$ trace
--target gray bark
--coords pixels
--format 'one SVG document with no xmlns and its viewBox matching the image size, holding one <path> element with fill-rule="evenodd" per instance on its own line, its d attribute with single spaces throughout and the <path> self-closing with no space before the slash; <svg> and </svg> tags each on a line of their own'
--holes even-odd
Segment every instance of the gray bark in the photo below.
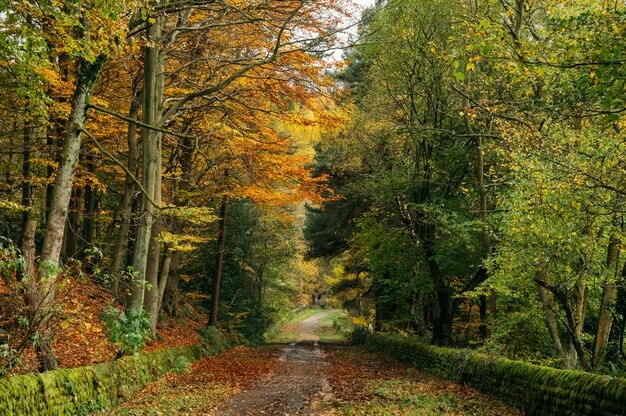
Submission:
<svg viewBox="0 0 626 416">
<path fill-rule="evenodd" d="M 613 321 L 613 317 L 612 310 L 616 300 L 618 267 L 621 241 L 617 237 L 612 236 L 609 242 L 607 253 L 607 267 L 611 274 L 606 280 L 603 285 L 603 295 L 599 313 L 598 326 L 592 362 L 592 366 L 596 371 L 602 364 L 606 347 L 608 343 Z"/>
<path fill-rule="evenodd" d="M 150 240 L 146 279 L 149 284 L 146 288 L 145 298 L 146 308 L 150 321 L 152 336 L 155 337 L 160 305 L 161 301 L 160 294 L 164 291 L 165 287 L 166 281 L 162 281 L 163 287 L 160 287 L 159 270 L 161 250 L 161 245 L 159 240 L 159 236 L 161 228 L 161 222 L 158 216 L 156 216 L 153 223 Z M 160 48 L 158 56 L 158 69 L 156 83 L 156 100 L 155 119 L 160 119 L 162 114 L 163 104 L 165 53 Z M 154 188 L 154 201 L 160 205 L 162 198 L 162 134 L 159 132 L 155 132 L 158 149 L 156 174 Z M 167 276 L 167 270 L 164 275 Z"/>
<path fill-rule="evenodd" d="M 182 253 L 177 251 L 172 253 L 170 263 L 168 276 L 163 297 L 162 305 L 163 311 L 169 315 L 169 316 L 174 318 L 178 316 L 178 291 L 179 269 L 182 258 Z"/>
<path fill-rule="evenodd" d="M 142 186 L 149 195 L 142 195 L 139 213 L 140 214 L 133 266 L 135 275 L 132 290 L 131 307 L 141 314 L 144 308 L 145 289 L 147 282 L 147 274 L 149 250 L 156 209 L 150 200 L 154 200 L 160 164 L 159 132 L 148 128 L 142 128 L 143 163 L 142 170 Z M 145 48 L 144 69 L 143 108 L 143 123 L 152 126 L 157 125 L 159 118 L 158 110 L 161 105 L 161 95 L 158 90 L 159 86 L 158 77 L 162 72 L 159 67 L 160 59 L 160 49 L 156 43 L 160 40 L 162 28 L 162 17 L 157 17 L 155 23 L 150 26 L 147 31 L 148 44 Z"/>
<path fill-rule="evenodd" d="M 575 367 L 576 359 L 575 352 L 571 346 L 564 347 L 561 339 L 557 317 L 554 310 L 556 305 L 553 295 L 547 288 L 539 284 L 537 287 L 540 300 L 542 305 L 544 321 L 548 330 L 554 348 L 560 361 L 561 368 L 570 369 Z M 535 281 L 548 284 L 547 262 L 544 260 L 538 265 L 538 269 L 535 276 Z"/>
<path fill-rule="evenodd" d="M 112 258 L 112 262 L 110 268 L 110 272 L 113 277 L 112 286 L 113 293 L 117 293 L 119 289 L 119 280 L 121 276 L 121 271 L 125 260 L 128 247 L 130 229 L 133 203 L 136 191 L 136 186 L 132 177 L 127 174 L 125 178 L 125 184 L 123 197 L 120 203 L 120 223 L 119 232 Z M 128 126 L 127 141 L 129 149 L 128 156 L 128 170 L 137 176 L 139 162 L 138 157 L 137 139 L 136 138 L 137 128 L 135 123 L 130 122 Z M 138 100 L 138 94 L 135 84 L 135 91 L 129 112 L 129 118 L 135 120 L 138 116 L 140 106 Z"/>
</svg>

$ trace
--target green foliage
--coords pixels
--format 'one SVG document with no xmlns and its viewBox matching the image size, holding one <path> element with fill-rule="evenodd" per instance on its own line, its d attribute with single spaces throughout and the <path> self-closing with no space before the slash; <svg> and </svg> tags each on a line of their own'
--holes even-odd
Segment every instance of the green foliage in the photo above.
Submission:
<svg viewBox="0 0 626 416">
<path fill-rule="evenodd" d="M 176 358 L 172 370 L 173 372 L 184 373 L 189 373 L 191 369 L 191 363 L 187 357 L 183 355 L 181 355 Z"/>
<path fill-rule="evenodd" d="M 201 337 L 202 341 L 209 349 L 212 354 L 218 354 L 225 349 L 229 347 L 229 344 L 223 333 L 220 332 L 216 327 L 212 326 L 205 326 L 199 330 Z"/>
<path fill-rule="evenodd" d="M 299 273 L 302 251 L 298 244 L 298 231 L 294 225 L 274 213 L 266 212 L 249 201 L 244 200 L 233 202 L 229 205 L 226 228 L 226 245 L 222 273 L 222 284 L 220 292 L 219 327 L 229 332 L 236 332 L 251 343 L 259 343 L 263 341 L 263 334 L 271 324 L 281 316 L 297 306 L 297 299 L 304 276 Z M 184 288 L 210 295 L 212 291 L 212 283 L 215 261 L 215 242 L 200 245 L 199 255 L 191 259 L 185 271 L 189 275 L 203 276 L 202 278 L 182 284 Z"/>
<path fill-rule="evenodd" d="M 148 316 L 145 312 L 139 313 L 135 310 L 131 309 L 127 311 L 123 311 L 117 308 L 108 305 L 103 311 L 101 318 L 106 325 L 110 340 L 118 345 L 118 349 L 123 355 L 136 354 L 144 346 L 145 340 L 149 338 L 150 334 L 150 321 Z"/>
<path fill-rule="evenodd" d="M 18 276 L 25 268 L 24 259 L 21 255 L 20 251 L 16 248 L 13 242 L 2 237 L 0 237 L 0 276 L 4 279 L 7 284 L 13 284 Z"/>
</svg>

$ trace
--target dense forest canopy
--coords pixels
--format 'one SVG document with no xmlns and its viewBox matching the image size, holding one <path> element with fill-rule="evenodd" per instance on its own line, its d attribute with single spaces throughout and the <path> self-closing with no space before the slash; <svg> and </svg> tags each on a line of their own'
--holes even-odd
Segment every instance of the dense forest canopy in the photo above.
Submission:
<svg viewBox="0 0 626 416">
<path fill-rule="evenodd" d="M 2 265 L 10 292 L 24 295 L 21 342 L 10 341 L 7 356 L 18 356 L 32 340 L 43 370 L 57 367 L 52 341 L 64 305 L 59 299 L 77 273 L 108 289 L 126 309 L 113 305 L 115 319 L 125 322 L 127 350 L 135 350 L 146 335 L 156 337 L 159 315 L 177 316 L 179 285 L 197 292 L 210 312 L 210 324 L 217 324 L 220 289 L 224 280 L 223 312 L 240 322 L 243 315 L 261 324 L 243 323 L 249 336 L 258 338 L 276 315 L 299 306 L 309 272 L 297 254 L 304 249 L 293 222 L 302 217 L 301 200 L 319 203 L 332 193 L 323 177 L 311 176 L 312 140 L 339 120 L 332 96 L 339 91 L 326 72 L 331 60 L 323 59 L 337 47 L 351 4 L 339 1 L 121 1 L 117 2 L 11 1 L 0 4 L 1 152 L 0 211 L 3 242 Z M 5 329 L 20 327 L 9 312 Z"/>
<path fill-rule="evenodd" d="M 270 324 L 307 303 L 333 302 L 349 310 L 357 321 L 379 331 L 400 330 L 442 345 L 477 347 L 492 353 L 563 367 L 622 374 L 626 357 L 626 267 L 623 252 L 625 195 L 625 98 L 626 3 L 615 0 L 380 0 L 363 13 L 349 0 L 14 1 L 0 3 L 0 271 L 3 275 L 1 321 L 5 371 L 9 371 L 28 347 L 35 348 L 41 370 L 57 367 L 54 338 L 63 323 L 77 278 L 112 296 L 104 318 L 122 354 L 137 351 L 146 339 L 158 338 L 159 322 L 181 316 L 192 305 L 206 312 L 206 323 L 259 342 Z M 343 62 L 337 62 L 337 48 L 343 48 Z M 345 46 L 357 31 L 358 42 Z"/>
<path fill-rule="evenodd" d="M 325 172 L 344 199 L 325 203 L 325 210 L 311 209 L 306 230 L 311 246 L 309 254 L 333 259 L 332 290 L 345 306 L 358 311 L 378 329 L 399 329 L 428 337 L 436 344 L 478 346 L 493 352 L 571 368 L 622 372 L 626 295 L 623 270 L 624 154 L 624 3 L 620 1 L 532 0 L 472 1 L 398 0 L 380 2 L 367 14 L 360 29 L 362 42 L 348 53 L 348 66 L 338 77 L 351 92 L 350 120 L 342 131 L 324 137 L 319 147 L 317 172 Z"/>
</svg>

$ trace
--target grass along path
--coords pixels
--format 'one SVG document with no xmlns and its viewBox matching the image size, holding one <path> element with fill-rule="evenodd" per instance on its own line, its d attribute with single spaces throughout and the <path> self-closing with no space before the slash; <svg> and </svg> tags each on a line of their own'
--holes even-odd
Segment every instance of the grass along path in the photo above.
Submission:
<svg viewBox="0 0 626 416">
<path fill-rule="evenodd" d="M 349 341 L 351 331 L 353 327 L 347 312 L 336 309 L 308 309 L 299 313 L 291 320 L 268 331 L 267 341 L 273 343 L 283 343 L 288 344 L 301 341 L 337 342 L 344 343 Z"/>
<path fill-rule="evenodd" d="M 324 309 L 318 308 L 306 309 L 296 314 L 289 320 L 277 323 L 268 330 L 265 337 L 267 342 L 274 343 L 290 343 L 298 341 L 300 333 L 300 324 L 305 320 L 319 313 L 324 312 Z"/>
<path fill-rule="evenodd" d="M 344 311 L 338 310 L 333 310 L 332 312 L 326 315 L 319 320 L 319 325 L 315 333 L 319 336 L 320 342 L 333 343 L 345 343 L 350 341 L 351 333 L 353 329 L 353 325 L 348 314 Z"/>
</svg>

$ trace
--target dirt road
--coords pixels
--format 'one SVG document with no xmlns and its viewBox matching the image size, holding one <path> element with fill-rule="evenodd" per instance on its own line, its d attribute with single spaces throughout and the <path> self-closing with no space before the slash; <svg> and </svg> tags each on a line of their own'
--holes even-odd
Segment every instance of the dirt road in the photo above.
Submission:
<svg viewBox="0 0 626 416">
<path fill-rule="evenodd" d="M 295 320 L 287 325 L 290 343 L 270 345 L 258 348 L 241 346 L 225 351 L 219 356 L 205 358 L 194 363 L 189 373 L 170 374 L 135 394 L 113 410 L 104 411 L 99 415 L 134 416 L 162 415 L 193 416 L 205 415 L 228 416 L 268 415 L 275 416 L 293 416 L 300 415 L 339 416 L 401 415 L 409 416 L 448 415 L 521 416 L 520 412 L 472 389 L 444 380 L 423 374 L 381 354 L 373 353 L 356 346 L 323 343 L 318 335 L 328 336 L 330 320 L 337 317 L 336 311 L 329 310 L 318 313 L 304 320 Z"/>
<path fill-rule="evenodd" d="M 316 333 L 320 328 L 320 321 L 325 317 L 339 311 L 333 310 L 328 310 L 316 314 L 302 321 L 298 325 L 299 340 L 283 348 L 274 371 L 269 375 L 263 378 L 252 388 L 234 396 L 226 402 L 218 409 L 216 414 L 228 416 L 247 415 L 295 415 L 324 414 L 323 404 L 332 400 L 331 388 L 326 377 L 328 363 L 324 349 L 319 346 L 319 337 Z"/>
</svg>

